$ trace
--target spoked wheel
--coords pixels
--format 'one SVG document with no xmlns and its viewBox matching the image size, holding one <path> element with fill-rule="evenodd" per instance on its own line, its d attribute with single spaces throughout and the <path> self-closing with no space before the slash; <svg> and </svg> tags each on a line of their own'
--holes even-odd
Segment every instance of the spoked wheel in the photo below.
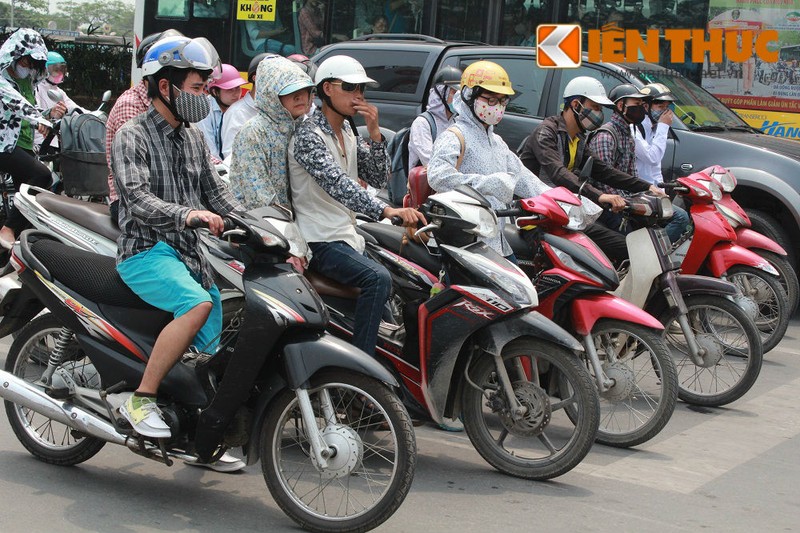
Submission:
<svg viewBox="0 0 800 533">
<path fill-rule="evenodd" d="M 757 312 L 754 323 L 760 332 L 764 354 L 776 347 L 783 337 L 787 329 L 790 316 L 787 297 L 777 277 L 761 270 L 745 266 L 738 266 L 728 269 L 728 280 L 736 285 L 742 292 L 744 296 L 751 299 L 757 307 Z"/>
<path fill-rule="evenodd" d="M 270 405 L 270 413 L 262 429 L 261 442 L 262 469 L 270 492 L 283 511 L 305 529 L 323 532 L 365 531 L 379 526 L 397 510 L 410 489 L 416 463 L 416 448 L 411 420 L 399 399 L 385 386 L 374 379 L 344 371 L 335 371 L 316 376 L 309 393 L 322 439 L 333 453 L 326 468 L 320 468 L 314 458 L 303 422 L 296 393 L 286 390 Z M 326 398 L 331 401 L 333 420 L 326 420 Z"/>
<path fill-rule="evenodd" d="M 85 461 L 97 454 L 105 444 L 103 440 L 85 436 L 32 410 L 6 401 L 5 406 L 11 427 L 19 440 L 28 451 L 38 459 L 48 463 L 64 466 L 74 465 Z M 30 383 L 39 381 L 45 369 L 61 328 L 59 322 L 49 313 L 35 319 L 20 330 L 7 355 L 5 370 Z M 80 386 L 99 390 L 101 386 L 100 377 L 91 361 L 84 355 L 73 337 L 65 348 L 66 356 L 54 376 L 54 385 L 59 378 L 59 373 L 64 373 Z"/>
<path fill-rule="evenodd" d="M 509 376 L 514 395 L 526 412 L 520 417 L 511 413 L 507 391 L 499 378 L 494 358 L 484 353 L 475 360 L 468 372 L 471 383 L 464 385 L 462 395 L 462 411 L 464 428 L 476 449 L 487 462 L 503 473 L 526 479 L 543 480 L 559 476 L 574 468 L 587 454 L 595 438 L 599 420 L 599 404 L 596 389 L 588 373 L 574 353 L 560 346 L 533 337 L 513 341 L 504 347 L 502 357 Z"/>
<path fill-rule="evenodd" d="M 797 308 L 800 301 L 800 287 L 797 276 L 787 256 L 783 256 L 770 251 L 760 250 L 752 250 L 760 256 L 767 260 L 779 273 L 779 281 L 784 290 L 787 297 L 788 309 L 789 315 L 793 314 Z"/>
<path fill-rule="evenodd" d="M 724 297 L 709 295 L 684 297 L 688 311 L 687 318 L 702 353 L 702 365 L 695 365 L 691 357 L 687 343 L 677 319 L 677 310 L 669 310 L 660 318 L 666 329 L 666 339 L 674 359 L 679 381 L 679 398 L 687 403 L 706 406 L 721 406 L 736 400 L 744 395 L 754 384 L 760 372 L 763 356 L 760 335 L 752 320 L 738 305 Z"/>
<path fill-rule="evenodd" d="M 592 337 L 606 376 L 614 381 L 614 385 L 607 391 L 600 393 L 600 424 L 596 440 L 603 444 L 621 447 L 627 447 L 643 443 L 658 434 L 672 416 L 678 395 L 678 381 L 675 367 L 665 341 L 653 331 L 636 324 L 615 320 L 604 320 L 597 323 L 592 332 Z M 592 374 L 592 367 L 587 360 L 587 368 Z"/>
</svg>

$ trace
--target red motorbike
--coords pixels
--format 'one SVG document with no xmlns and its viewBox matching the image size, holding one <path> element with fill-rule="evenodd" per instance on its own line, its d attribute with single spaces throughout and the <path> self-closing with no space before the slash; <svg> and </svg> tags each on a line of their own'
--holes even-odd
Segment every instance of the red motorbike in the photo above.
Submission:
<svg viewBox="0 0 800 533">
<path fill-rule="evenodd" d="M 722 190 L 717 182 L 704 173 L 696 173 L 673 182 L 659 185 L 675 192 L 682 197 L 689 209 L 693 225 L 693 231 L 689 232 L 676 243 L 672 255 L 681 265 L 683 272 L 689 274 L 704 273 L 733 282 L 742 291 L 742 296 L 737 298 L 737 303 L 747 311 L 753 319 L 760 333 L 765 353 L 775 347 L 783 338 L 789 323 L 789 302 L 779 280 L 779 273 L 767 260 L 737 243 L 737 234 L 720 211 L 714 205 L 722 199 Z"/>
<path fill-rule="evenodd" d="M 737 184 L 734 174 L 729 170 L 717 164 L 700 172 L 718 183 L 722 192 L 722 198 L 716 202 L 716 207 L 725 217 L 736 233 L 736 243 L 754 252 L 769 262 L 779 273 L 779 279 L 787 295 L 790 314 L 796 310 L 800 299 L 800 285 L 786 249 L 778 242 L 769 236 L 753 230 L 751 219 L 741 206 L 732 198 L 732 192 Z"/>
<path fill-rule="evenodd" d="M 539 295 L 538 311 L 569 331 L 582 341 L 584 362 L 595 381 L 601 401 L 601 421 L 596 441 L 609 445 L 627 447 L 642 443 L 657 435 L 671 417 L 678 395 L 678 377 L 670 351 L 663 338 L 663 325 L 651 315 L 627 301 L 610 293 L 620 285 L 617 273 L 609 260 L 593 241 L 583 233 L 569 229 L 571 212 L 580 214 L 580 201 L 567 189 L 561 187 L 550 190 L 538 197 L 522 200 L 516 222 L 519 232 L 506 231 L 521 267 L 532 279 Z"/>
</svg>

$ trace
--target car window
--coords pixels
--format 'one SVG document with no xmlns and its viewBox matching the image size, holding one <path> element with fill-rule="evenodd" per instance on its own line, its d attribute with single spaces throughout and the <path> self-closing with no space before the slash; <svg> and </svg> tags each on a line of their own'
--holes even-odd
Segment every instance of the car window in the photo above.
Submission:
<svg viewBox="0 0 800 533">
<path fill-rule="evenodd" d="M 516 93 L 507 106 L 507 112 L 533 116 L 537 116 L 547 74 L 547 70 L 538 67 L 533 56 L 528 57 L 492 57 L 490 60 L 501 65 L 506 70 L 512 83 L 512 87 Z M 458 66 L 463 70 L 470 64 L 483 58 L 474 57 L 470 58 L 461 58 Z"/>
<path fill-rule="evenodd" d="M 418 86 L 423 82 L 421 73 L 430 54 L 425 51 L 391 50 L 384 48 L 368 50 L 364 49 L 356 49 L 338 48 L 335 53 L 347 55 L 354 57 L 362 64 L 366 71 L 367 75 L 379 83 L 379 87 L 375 89 L 368 89 L 367 94 L 374 92 L 387 92 L 412 95 L 418 93 Z M 315 58 L 318 62 L 323 59 Z"/>
</svg>

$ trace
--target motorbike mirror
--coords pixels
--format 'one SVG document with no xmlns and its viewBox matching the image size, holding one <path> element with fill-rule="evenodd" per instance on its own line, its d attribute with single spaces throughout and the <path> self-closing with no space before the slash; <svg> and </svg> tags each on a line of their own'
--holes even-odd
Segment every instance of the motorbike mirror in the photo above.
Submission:
<svg viewBox="0 0 800 533">
<path fill-rule="evenodd" d="M 48 96 L 51 100 L 58 101 L 64 100 L 65 96 L 62 90 L 53 88 L 55 89 L 50 89 L 46 92 Z"/>
<path fill-rule="evenodd" d="M 102 96 L 101 102 L 106 103 L 110 101 L 112 94 L 113 93 L 109 90 L 105 90 Z"/>
<path fill-rule="evenodd" d="M 584 164 L 579 174 L 579 178 L 581 179 L 581 184 L 579 187 L 577 194 L 578 198 L 582 198 L 582 191 L 585 186 L 588 182 L 592 174 L 593 164 L 593 157 L 590 156 Z"/>
</svg>

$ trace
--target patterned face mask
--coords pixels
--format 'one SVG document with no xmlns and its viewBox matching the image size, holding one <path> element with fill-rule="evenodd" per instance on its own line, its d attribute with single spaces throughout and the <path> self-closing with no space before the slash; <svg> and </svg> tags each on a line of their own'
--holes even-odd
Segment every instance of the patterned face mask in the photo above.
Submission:
<svg viewBox="0 0 800 533">
<path fill-rule="evenodd" d="M 175 112 L 179 115 L 180 118 L 187 122 L 196 123 L 201 121 L 209 115 L 210 111 L 210 105 L 208 99 L 205 94 L 194 94 L 180 90 L 175 87 L 178 94 L 175 97 L 173 103 Z"/>
<path fill-rule="evenodd" d="M 484 123 L 490 125 L 497 125 L 503 118 L 506 107 L 504 104 L 488 105 L 490 104 L 482 98 L 475 99 L 474 107 L 474 111 L 477 117 Z"/>
</svg>

